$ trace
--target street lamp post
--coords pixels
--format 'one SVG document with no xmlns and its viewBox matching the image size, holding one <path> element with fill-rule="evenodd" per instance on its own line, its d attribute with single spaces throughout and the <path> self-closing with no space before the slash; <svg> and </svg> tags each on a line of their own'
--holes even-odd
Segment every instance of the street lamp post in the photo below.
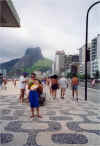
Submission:
<svg viewBox="0 0 100 146">
<path fill-rule="evenodd" d="M 94 3 L 88 8 L 86 19 L 86 34 L 85 47 L 85 100 L 87 100 L 87 65 L 88 59 L 87 61 L 88 57 L 87 59 L 88 55 L 88 19 L 90 10 L 96 5 L 100 3 L 100 1 L 98 1 Z"/>
</svg>

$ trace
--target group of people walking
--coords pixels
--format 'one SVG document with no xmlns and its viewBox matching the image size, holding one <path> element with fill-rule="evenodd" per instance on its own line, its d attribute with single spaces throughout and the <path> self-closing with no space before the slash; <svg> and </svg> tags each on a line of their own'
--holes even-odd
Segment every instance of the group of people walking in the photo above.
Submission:
<svg viewBox="0 0 100 146">
<path fill-rule="evenodd" d="M 0 73 L 0 91 L 2 89 L 6 90 L 7 88 L 7 81 L 6 77 L 5 76 L 4 78 L 2 73 Z"/>
<path fill-rule="evenodd" d="M 56 75 L 51 76 L 47 78 L 47 86 L 49 87 L 50 93 L 50 95 L 54 98 L 52 99 L 56 99 L 57 94 L 57 90 L 59 89 L 61 90 L 60 94 L 61 93 L 60 97 L 63 99 L 64 99 L 66 93 L 66 89 L 67 89 L 69 85 L 72 89 L 72 94 L 73 100 L 76 93 L 76 98 L 78 102 L 78 86 L 79 82 L 78 77 L 74 74 L 72 78 L 73 79 L 67 79 L 63 76 L 59 77 Z"/>
<path fill-rule="evenodd" d="M 64 98 L 66 89 L 68 86 L 68 81 L 67 80 L 64 76 L 60 78 L 59 79 L 57 75 L 53 75 L 53 76 L 48 77 L 46 81 L 47 86 L 49 87 L 50 93 L 50 95 L 54 98 L 52 99 L 56 99 L 57 94 L 57 90 L 60 89 L 61 89 L 61 98 L 65 99 Z"/>
<path fill-rule="evenodd" d="M 31 111 L 31 115 L 32 113 L 31 118 L 33 118 L 35 116 L 34 111 L 35 107 L 36 108 L 37 114 L 36 116 L 40 118 L 41 118 L 39 107 L 40 105 L 40 101 L 39 103 L 42 93 L 43 95 L 43 89 L 46 85 L 49 88 L 50 96 L 55 100 L 57 96 L 57 90 L 61 89 L 61 96 L 60 94 L 61 99 L 64 99 L 65 98 L 66 90 L 68 87 L 70 82 L 72 88 L 72 92 L 73 100 L 76 92 L 76 98 L 78 102 L 78 82 L 79 82 L 77 77 L 74 75 L 72 79 L 73 80 L 67 80 L 64 76 L 60 77 L 56 76 L 58 75 L 53 75 L 47 78 L 45 78 L 42 80 L 41 81 L 36 78 L 36 74 L 35 73 L 31 73 L 31 74 L 30 78 L 27 78 L 27 73 L 23 73 L 23 74 L 20 78 L 19 82 L 20 94 L 19 99 L 20 103 L 23 103 L 24 101 L 25 90 L 27 87 L 28 91 L 27 97 L 30 105 Z"/>
</svg>

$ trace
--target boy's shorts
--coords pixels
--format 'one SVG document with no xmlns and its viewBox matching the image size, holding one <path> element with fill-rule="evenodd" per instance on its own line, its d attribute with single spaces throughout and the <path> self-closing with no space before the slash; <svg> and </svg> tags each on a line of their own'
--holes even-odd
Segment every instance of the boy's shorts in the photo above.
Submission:
<svg viewBox="0 0 100 146">
<path fill-rule="evenodd" d="M 74 90 L 78 90 L 78 85 L 73 85 L 72 88 Z"/>
</svg>

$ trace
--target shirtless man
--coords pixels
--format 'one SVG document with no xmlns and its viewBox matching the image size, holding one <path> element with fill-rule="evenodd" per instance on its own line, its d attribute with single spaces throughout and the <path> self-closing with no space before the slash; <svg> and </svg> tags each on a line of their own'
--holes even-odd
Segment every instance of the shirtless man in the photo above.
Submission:
<svg viewBox="0 0 100 146">
<path fill-rule="evenodd" d="M 58 83 L 58 79 L 56 78 L 59 78 L 55 75 L 51 77 L 51 86 L 53 99 L 56 99 L 57 89 L 59 88 Z"/>
<path fill-rule="evenodd" d="M 78 87 L 79 81 L 77 76 L 75 75 L 77 74 L 75 74 L 72 79 L 72 95 L 74 100 L 74 96 L 76 92 L 76 99 L 78 102 Z"/>
</svg>

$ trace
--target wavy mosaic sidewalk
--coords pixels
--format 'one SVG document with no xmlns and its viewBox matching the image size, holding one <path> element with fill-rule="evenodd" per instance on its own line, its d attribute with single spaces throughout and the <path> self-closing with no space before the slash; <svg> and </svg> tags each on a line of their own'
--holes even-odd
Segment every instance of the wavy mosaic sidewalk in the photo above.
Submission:
<svg viewBox="0 0 100 146">
<path fill-rule="evenodd" d="M 79 103 L 72 101 L 70 94 L 70 92 L 68 92 L 66 98 L 63 100 L 59 99 L 59 98 L 55 100 L 47 100 L 46 106 L 40 107 L 41 114 L 43 117 L 42 119 L 38 119 L 36 116 L 32 121 L 30 118 L 30 110 L 28 104 L 25 103 L 22 105 L 18 103 L 18 95 L 17 91 L 15 95 L 10 93 L 7 95 L 0 94 L 0 146 L 96 146 L 100 145 L 100 104 L 95 104 L 91 102 L 86 102 L 81 99 L 80 98 Z"/>
</svg>

